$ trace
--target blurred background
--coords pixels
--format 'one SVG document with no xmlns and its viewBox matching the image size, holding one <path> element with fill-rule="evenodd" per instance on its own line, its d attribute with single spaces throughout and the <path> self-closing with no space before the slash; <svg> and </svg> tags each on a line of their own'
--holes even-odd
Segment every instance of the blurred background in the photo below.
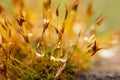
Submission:
<svg viewBox="0 0 120 80">
<path fill-rule="evenodd" d="M 103 25 L 100 26 L 102 26 L 99 30 L 98 28 L 98 33 L 100 33 L 102 37 L 102 34 L 112 34 L 114 31 L 119 29 L 119 24 L 120 18 L 119 13 L 120 15 L 120 8 L 119 10 L 120 1 L 118 0 L 112 1 L 114 0 L 80 0 L 80 2 L 78 12 L 78 21 L 81 18 L 85 18 L 80 16 L 83 15 L 85 12 L 87 8 L 87 7 L 89 4 L 90 2 L 92 5 L 92 13 L 93 13 L 88 22 L 89 25 L 92 25 L 98 16 L 100 15 L 104 16 L 105 19 Z M 13 1 L 14 3 L 14 4 L 18 5 L 19 3 L 19 6 L 21 2 L 24 1 L 25 6 L 29 9 L 34 12 L 34 14 L 36 13 L 36 16 L 33 17 L 35 17 L 39 15 L 40 15 L 40 13 L 38 14 L 35 12 L 38 12 L 42 9 L 39 7 L 42 7 L 42 0 L 0 0 L 0 5 L 4 6 L 5 10 L 7 11 L 10 16 L 11 16 L 14 10 L 12 9 L 14 8 Z M 52 9 L 56 9 L 54 8 L 56 7 L 58 3 L 63 4 L 63 5 L 64 6 L 64 4 L 67 4 L 72 5 L 72 4 L 74 0 L 52 0 Z M 66 7 L 62 7 L 61 6 L 62 11 L 66 10 L 64 8 Z M 61 15 L 65 13 L 63 11 L 63 13 Z"/>
</svg>

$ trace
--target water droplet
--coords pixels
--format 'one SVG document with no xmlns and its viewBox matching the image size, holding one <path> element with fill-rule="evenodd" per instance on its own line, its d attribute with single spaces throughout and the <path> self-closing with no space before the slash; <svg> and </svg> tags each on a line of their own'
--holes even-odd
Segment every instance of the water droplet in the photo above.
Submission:
<svg viewBox="0 0 120 80">
<path fill-rule="evenodd" d="M 31 37 L 34 35 L 32 33 L 28 33 L 28 36 Z"/>
<path fill-rule="evenodd" d="M 37 52 L 36 51 L 36 56 L 39 57 L 43 57 L 44 55 L 45 54 L 41 54 Z"/>
<path fill-rule="evenodd" d="M 36 48 L 37 52 L 36 55 L 39 57 L 43 57 L 45 54 L 45 48 L 42 42 L 40 40 L 37 46 L 37 50 Z"/>
</svg>

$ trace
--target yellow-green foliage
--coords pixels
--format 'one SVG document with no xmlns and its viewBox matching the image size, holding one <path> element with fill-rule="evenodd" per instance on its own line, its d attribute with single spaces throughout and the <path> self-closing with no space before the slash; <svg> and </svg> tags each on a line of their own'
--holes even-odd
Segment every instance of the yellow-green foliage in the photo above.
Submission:
<svg viewBox="0 0 120 80">
<path fill-rule="evenodd" d="M 85 19 L 81 18 L 78 22 L 76 14 L 77 14 L 78 9 L 79 5 L 79 0 L 68 0 L 68 2 L 63 0 L 30 0 L 30 2 L 26 2 L 29 0 L 11 0 L 10 5 L 4 2 L 0 4 L 0 70 L 0 74 L 4 76 L 2 77 L 0 76 L 2 79 L 19 80 L 17 79 L 24 80 L 43 80 L 64 79 L 71 79 L 75 73 L 76 72 L 80 70 L 82 71 L 87 70 L 91 67 L 90 57 L 94 55 L 100 49 L 97 45 L 96 36 L 96 27 L 100 25 L 103 19 L 102 16 L 94 23 L 92 29 L 88 29 L 87 26 L 87 22 L 89 18 L 92 14 L 92 6 L 91 2 L 86 10 L 85 14 L 83 10 L 84 18 Z M 8 9 L 11 5 L 10 11 L 10 13 Z"/>
</svg>

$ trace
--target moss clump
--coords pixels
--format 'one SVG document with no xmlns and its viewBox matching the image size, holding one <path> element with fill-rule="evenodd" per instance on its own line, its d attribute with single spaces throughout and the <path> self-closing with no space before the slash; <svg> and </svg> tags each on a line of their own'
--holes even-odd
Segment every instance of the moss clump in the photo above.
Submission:
<svg viewBox="0 0 120 80">
<path fill-rule="evenodd" d="M 101 49 L 97 46 L 95 35 L 96 27 L 100 25 L 102 21 L 102 19 L 96 21 L 94 25 L 93 29 L 88 30 L 88 29 L 84 24 L 76 22 L 76 17 L 77 9 L 79 4 L 79 0 L 73 1 L 72 5 L 65 4 L 65 3 L 58 0 L 56 0 L 57 7 L 52 7 L 55 6 L 55 5 L 53 0 L 41 0 L 43 4 L 38 7 L 41 9 L 36 9 L 35 13 L 34 10 L 29 8 L 30 7 L 25 1 L 21 0 L 13 0 L 13 9 L 12 18 L 10 17 L 8 13 L 4 8 L 4 7 L 0 6 L 2 11 L 0 11 L 2 16 L 0 16 L 0 48 L 0 69 L 2 73 L 1 73 L 5 78 L 7 80 L 7 79 L 18 80 L 18 79 L 23 80 L 50 80 L 59 79 L 68 80 L 72 79 L 75 73 L 79 70 L 87 70 L 89 69 L 91 64 L 90 59 L 91 56 L 95 55 L 96 52 Z M 92 10 L 88 7 L 89 8 L 88 12 L 86 15 L 86 17 L 89 13 L 89 17 L 90 16 L 89 11 Z M 43 15 L 38 17 L 35 16 L 39 14 Z M 78 27 L 77 25 L 82 25 L 82 27 Z M 78 29 L 82 29 L 80 30 L 76 30 L 76 25 Z M 60 9 L 64 7 L 64 10 Z M 71 3 L 70 0 L 69 3 Z"/>
</svg>

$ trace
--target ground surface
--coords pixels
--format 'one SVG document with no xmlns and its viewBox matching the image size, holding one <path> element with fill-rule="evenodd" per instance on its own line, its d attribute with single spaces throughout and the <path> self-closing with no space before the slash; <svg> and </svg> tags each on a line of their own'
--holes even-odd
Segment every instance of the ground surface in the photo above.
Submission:
<svg viewBox="0 0 120 80">
<path fill-rule="evenodd" d="M 117 55 L 113 57 L 108 59 L 102 58 L 98 58 L 98 60 L 94 62 L 94 66 L 92 70 L 84 72 L 79 72 L 76 74 L 74 79 L 72 80 L 120 80 L 120 55 L 119 51 L 120 51 L 119 49 L 118 54 L 115 54 Z M 120 49 L 120 47 L 118 48 Z"/>
<path fill-rule="evenodd" d="M 120 71 L 116 70 L 96 70 L 96 71 L 82 72 L 78 72 L 73 80 L 120 80 Z"/>
</svg>

